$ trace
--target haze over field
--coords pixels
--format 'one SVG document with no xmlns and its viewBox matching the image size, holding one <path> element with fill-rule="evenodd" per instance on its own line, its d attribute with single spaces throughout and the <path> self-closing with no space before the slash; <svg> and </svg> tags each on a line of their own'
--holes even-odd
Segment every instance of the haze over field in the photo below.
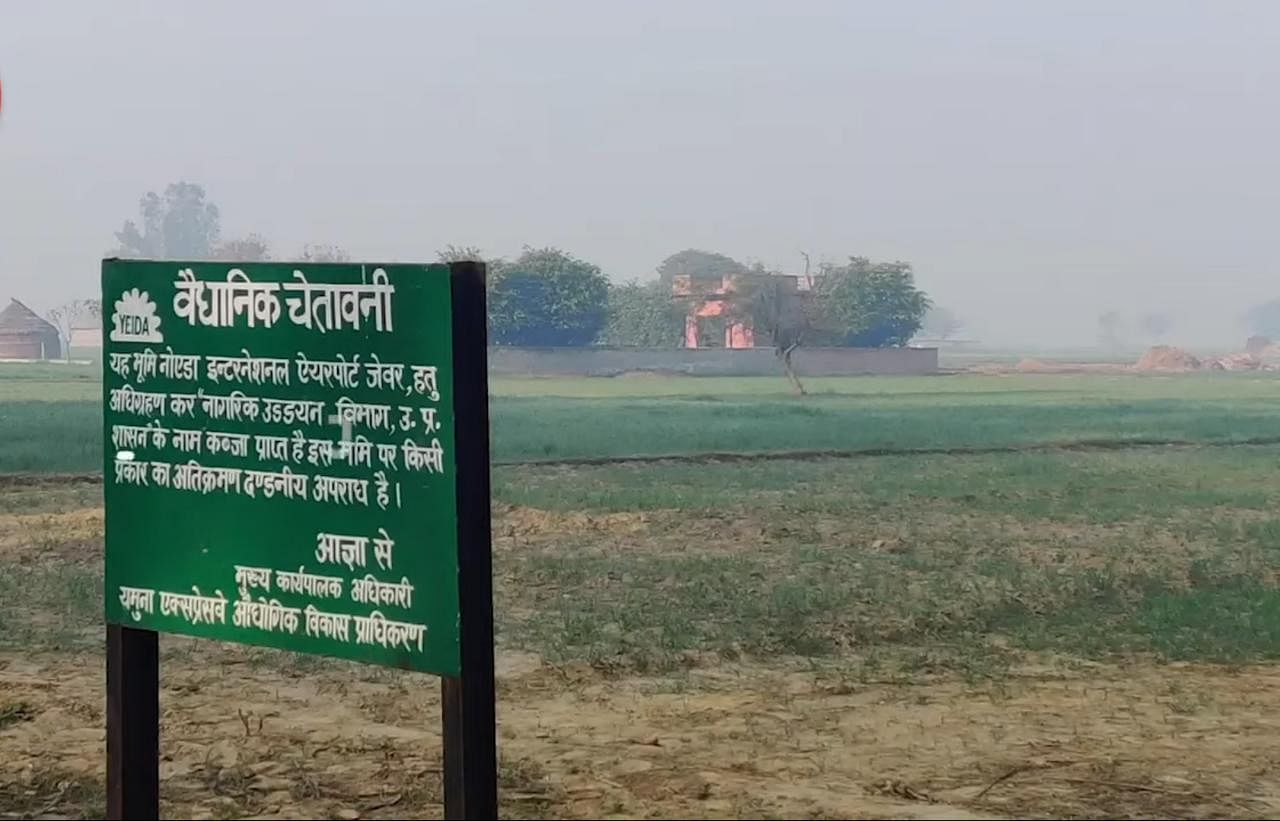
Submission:
<svg viewBox="0 0 1280 821">
<path fill-rule="evenodd" d="M 801 250 L 836 261 L 849 254 L 913 262 L 921 288 L 966 319 L 967 333 L 991 344 L 1093 344 L 1102 312 L 1169 314 L 1178 344 L 1240 344 L 1247 332 L 1239 318 L 1251 305 L 1280 296 L 1269 229 L 1280 199 L 1279 118 L 1271 99 L 1280 64 L 1274 45 L 1280 6 L 1267 2 L 965 3 L 736 2 L 338 3 L 102 4 L 71 0 L 59 3 L 6 3 L 0 16 L 0 300 L 16 295 L 40 310 L 96 291 L 97 263 L 144 193 L 180 179 L 202 183 L 222 210 L 225 235 L 265 234 L 277 255 L 290 256 L 305 243 L 338 243 L 356 258 L 428 259 L 449 242 L 512 256 L 524 245 L 557 245 L 598 263 L 615 279 L 649 278 L 663 256 L 696 246 L 788 270 L 801 267 Z"/>
</svg>

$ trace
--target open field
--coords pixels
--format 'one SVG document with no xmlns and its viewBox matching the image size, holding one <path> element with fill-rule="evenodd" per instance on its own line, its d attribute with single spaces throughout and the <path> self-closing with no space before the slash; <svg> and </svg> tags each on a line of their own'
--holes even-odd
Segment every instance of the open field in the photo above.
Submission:
<svg viewBox="0 0 1280 821">
<path fill-rule="evenodd" d="M 1207 443 L 1280 441 L 1280 379 L 1271 374 L 1208 374 L 1142 377 L 1130 374 L 994 375 L 963 374 L 950 376 L 808 379 L 812 397 L 790 396 L 783 378 L 691 378 L 663 377 L 494 380 L 492 405 L 493 455 L 498 462 L 744 451 L 828 451 L 954 449 L 1152 442 Z M 58 379 L 67 366 L 45 366 L 18 378 L 9 378 L 22 365 L 0 370 L 0 472 L 101 470 L 100 386 L 89 371 Z"/>
<path fill-rule="evenodd" d="M 516 817 L 1098 817 L 1271 817 L 1280 811 L 1280 584 L 1280 445 L 1223 445 L 1280 435 L 1274 409 L 1280 380 L 1219 374 L 1184 377 L 1033 376 L 813 381 L 822 394 L 797 401 L 774 380 L 528 380 L 495 384 L 495 437 L 505 458 L 590 455 L 719 450 L 878 446 L 960 447 L 1145 437 L 1193 441 L 1202 445 L 1079 451 L 876 455 L 745 462 L 498 466 L 494 472 L 495 573 L 504 814 Z M 164 639 L 164 812 L 198 817 L 435 816 L 439 815 L 439 690 L 430 678 L 321 659 L 172 637 Z M 102 814 L 101 487 L 87 479 L 0 483 L 0 815 Z M 66 441 L 75 401 L 30 406 L 14 380 L 0 385 L 42 442 Z M 27 469 L 69 469 L 48 449 L 30 451 Z"/>
</svg>

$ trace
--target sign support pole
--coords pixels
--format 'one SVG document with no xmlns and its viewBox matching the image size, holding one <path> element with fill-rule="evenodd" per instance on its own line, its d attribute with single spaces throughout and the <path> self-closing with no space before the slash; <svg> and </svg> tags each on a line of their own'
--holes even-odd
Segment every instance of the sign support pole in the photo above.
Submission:
<svg viewBox="0 0 1280 821">
<path fill-rule="evenodd" d="M 107 817 L 115 821 L 119 819 L 157 819 L 159 815 L 159 699 L 158 638 L 156 632 L 108 624 L 106 664 L 107 698 L 106 724 L 107 736 Z"/>
<path fill-rule="evenodd" d="M 456 468 L 461 676 L 442 680 L 444 814 L 446 819 L 497 819 L 497 770 L 490 508 L 490 472 L 487 351 L 486 269 L 482 262 L 451 263 L 453 375 Z"/>
</svg>

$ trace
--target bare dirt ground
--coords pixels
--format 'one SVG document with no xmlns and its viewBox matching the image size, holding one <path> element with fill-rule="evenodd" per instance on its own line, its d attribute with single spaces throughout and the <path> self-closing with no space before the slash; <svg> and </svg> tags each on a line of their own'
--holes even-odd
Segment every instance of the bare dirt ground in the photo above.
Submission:
<svg viewBox="0 0 1280 821">
<path fill-rule="evenodd" d="M 908 681 L 847 675 L 838 664 L 791 658 L 727 661 L 712 654 L 691 654 L 685 669 L 650 676 L 606 664 L 552 664 L 533 654 L 500 649 L 498 698 L 503 812 L 506 817 L 787 817 L 792 818 L 1275 817 L 1280 809 L 1280 666 L 1225 667 L 1136 661 L 1120 667 L 1031 654 L 999 679 L 971 679 L 921 671 Z M 165 816 L 201 818 L 390 818 L 440 816 L 439 682 L 429 677 L 176 637 L 162 638 L 162 791 Z M 66 649 L 0 650 L 0 818 L 101 816 L 104 778 L 103 661 L 100 649 L 71 642 Z M 0 514 L 0 555 L 18 567 L 37 562 L 87 566 L 100 560 L 101 510 L 89 508 L 56 513 Z M 627 534 L 664 514 L 583 516 L 512 509 L 495 522 L 497 550 L 511 549 L 517 531 L 525 548 L 586 529 Z"/>
<path fill-rule="evenodd" d="M 668 679 L 612 677 L 587 665 L 550 666 L 531 656 L 508 654 L 500 660 L 499 714 L 505 814 L 518 817 L 692 817 L 933 818 L 1033 816 L 1272 817 L 1280 810 L 1280 671 L 1267 667 L 1228 671 L 1196 666 L 1024 670 L 1002 683 L 860 684 L 801 668 L 720 665 Z M 239 648 L 174 638 L 168 642 L 163 677 L 163 790 L 166 815 L 200 818 L 433 817 L 439 813 L 439 691 L 434 679 L 379 671 L 281 669 Z M 27 656 L 0 655 L 0 808 L 6 817 L 93 815 L 104 775 L 102 663 L 97 654 Z"/>
</svg>

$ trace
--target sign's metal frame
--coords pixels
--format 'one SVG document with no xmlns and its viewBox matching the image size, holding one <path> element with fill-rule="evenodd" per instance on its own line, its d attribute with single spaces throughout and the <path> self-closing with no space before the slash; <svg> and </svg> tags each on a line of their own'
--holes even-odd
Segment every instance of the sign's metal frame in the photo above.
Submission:
<svg viewBox="0 0 1280 821">
<path fill-rule="evenodd" d="M 453 402 L 455 435 L 457 532 L 461 675 L 442 678 L 443 760 L 444 814 L 447 819 L 497 818 L 497 768 L 490 511 L 490 473 L 485 264 L 478 262 L 456 262 L 449 265 L 452 312 Z M 108 623 L 106 633 L 107 740 L 107 814 L 110 819 L 159 818 L 159 675 L 158 632 Z"/>
</svg>

